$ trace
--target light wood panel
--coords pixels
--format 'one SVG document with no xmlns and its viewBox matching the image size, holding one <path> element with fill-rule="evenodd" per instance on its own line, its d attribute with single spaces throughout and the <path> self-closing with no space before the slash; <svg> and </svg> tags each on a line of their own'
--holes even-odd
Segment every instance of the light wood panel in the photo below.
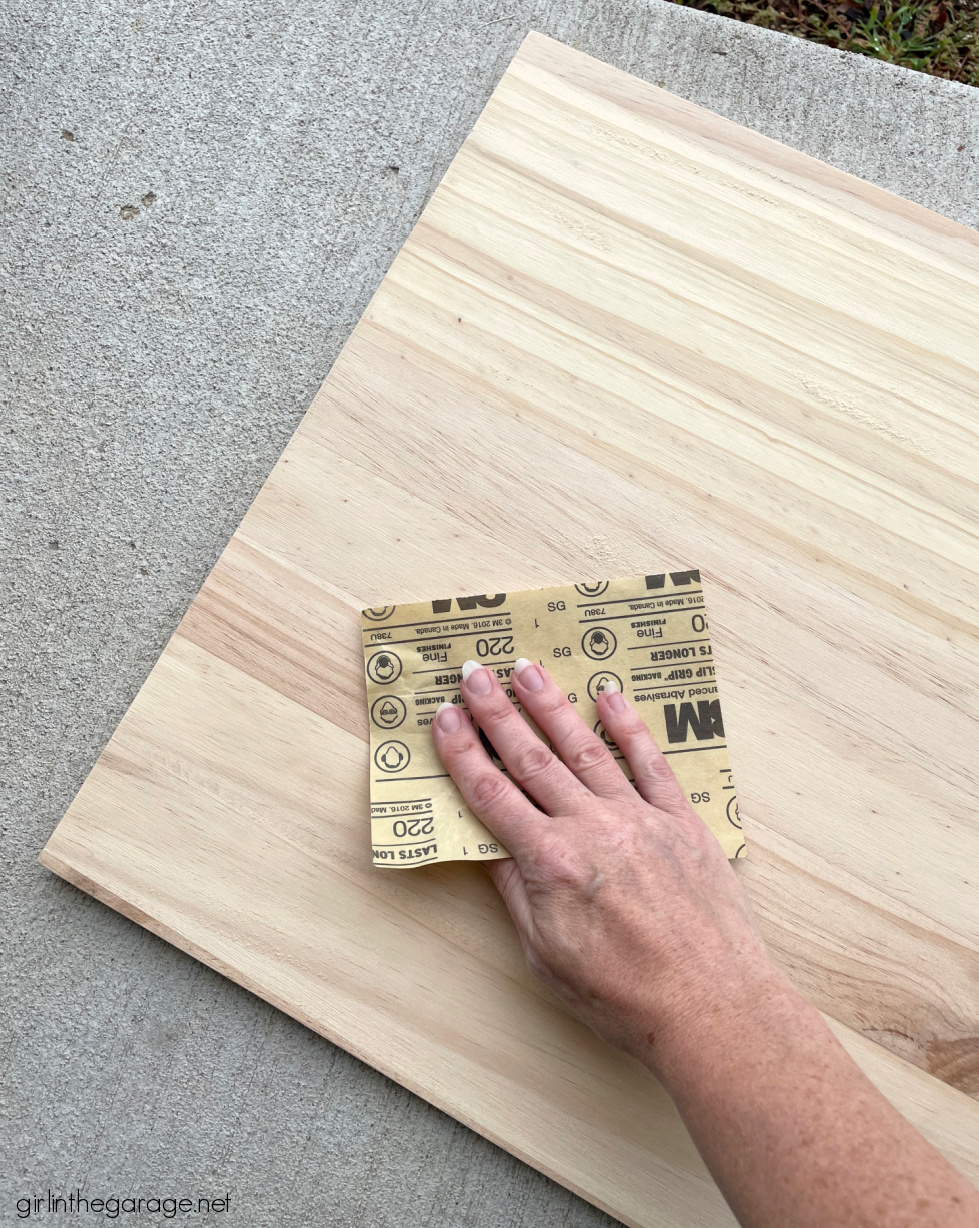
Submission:
<svg viewBox="0 0 979 1228">
<path fill-rule="evenodd" d="M 739 867 L 777 958 L 827 1014 L 867 1073 L 966 1173 L 979 1180 L 979 834 L 976 506 L 979 499 L 979 246 L 973 233 L 536 35 L 511 65 L 278 464 L 41 858 L 52 869 L 248 987 L 632 1225 L 716 1225 L 732 1221 L 662 1091 L 640 1068 L 594 1039 L 527 975 L 509 922 L 481 872 L 459 863 L 385 874 L 370 867 L 365 708 L 358 611 L 360 607 L 689 566 L 701 567 L 750 859 Z"/>
</svg>

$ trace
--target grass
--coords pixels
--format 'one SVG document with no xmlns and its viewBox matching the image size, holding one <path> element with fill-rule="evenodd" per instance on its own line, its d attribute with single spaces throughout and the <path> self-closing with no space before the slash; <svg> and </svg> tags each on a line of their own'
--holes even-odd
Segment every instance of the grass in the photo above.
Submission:
<svg viewBox="0 0 979 1228">
<path fill-rule="evenodd" d="M 979 0 L 912 0 L 903 3 L 896 0 L 714 0 L 675 0 L 675 2 L 868 56 L 958 82 L 979 87 Z"/>
</svg>

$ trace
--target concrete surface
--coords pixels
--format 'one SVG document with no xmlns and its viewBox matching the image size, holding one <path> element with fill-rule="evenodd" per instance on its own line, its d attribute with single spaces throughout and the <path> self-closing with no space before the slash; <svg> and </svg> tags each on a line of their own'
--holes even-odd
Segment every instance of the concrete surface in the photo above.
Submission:
<svg viewBox="0 0 979 1228">
<path fill-rule="evenodd" d="M 287 1018 L 41 869 L 34 860 L 259 486 L 527 28 L 533 27 L 968 224 L 979 224 L 979 92 L 653 0 L 475 1 L 145 0 L 6 0 L 0 20 L 4 210 L 0 262 L 6 342 L 2 380 L 3 755 L 2 964 L 4 982 L 0 1224 L 16 1224 L 15 1198 L 81 1185 L 92 1195 L 232 1193 L 232 1213 L 206 1222 L 372 1226 L 598 1226 L 609 1219 Z"/>
</svg>

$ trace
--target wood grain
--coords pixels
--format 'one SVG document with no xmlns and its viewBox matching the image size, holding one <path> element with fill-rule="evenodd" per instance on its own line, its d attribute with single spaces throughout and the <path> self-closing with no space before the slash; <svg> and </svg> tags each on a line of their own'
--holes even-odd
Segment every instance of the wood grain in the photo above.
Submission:
<svg viewBox="0 0 979 1228">
<path fill-rule="evenodd" d="M 386 875 L 370 867 L 364 693 L 358 614 L 360 607 L 693 565 L 702 569 L 750 860 L 739 867 L 776 957 L 818 1005 L 877 1084 L 973 1180 L 979 1179 L 979 829 L 977 597 L 979 593 L 979 243 L 971 232 L 534 34 L 524 43 L 330 374 L 304 421 L 41 857 L 51 869 L 238 981 L 630 1224 L 691 1226 L 733 1223 L 663 1092 L 641 1068 L 596 1041 L 530 978 L 500 902 L 476 868 L 453 863 Z"/>
</svg>

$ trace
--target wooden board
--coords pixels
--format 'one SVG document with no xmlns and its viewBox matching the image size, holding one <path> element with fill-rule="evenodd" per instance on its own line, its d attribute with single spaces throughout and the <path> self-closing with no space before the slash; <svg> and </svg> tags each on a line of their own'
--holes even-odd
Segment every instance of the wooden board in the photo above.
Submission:
<svg viewBox="0 0 979 1228">
<path fill-rule="evenodd" d="M 979 831 L 976 505 L 979 473 L 979 246 L 973 233 L 535 34 L 523 45 L 325 383 L 303 423 L 43 854 L 44 864 L 293 1015 L 630 1224 L 691 1227 L 733 1222 L 664 1094 L 645 1072 L 592 1037 L 530 978 L 501 905 L 478 868 L 458 863 L 387 875 L 370 867 L 365 705 L 358 608 L 467 592 L 501 591 L 685 565 L 702 568 L 750 859 L 739 867 L 778 960 L 837 1025 L 849 1049 L 892 1098 L 973 1180 L 979 1176 Z"/>
</svg>

